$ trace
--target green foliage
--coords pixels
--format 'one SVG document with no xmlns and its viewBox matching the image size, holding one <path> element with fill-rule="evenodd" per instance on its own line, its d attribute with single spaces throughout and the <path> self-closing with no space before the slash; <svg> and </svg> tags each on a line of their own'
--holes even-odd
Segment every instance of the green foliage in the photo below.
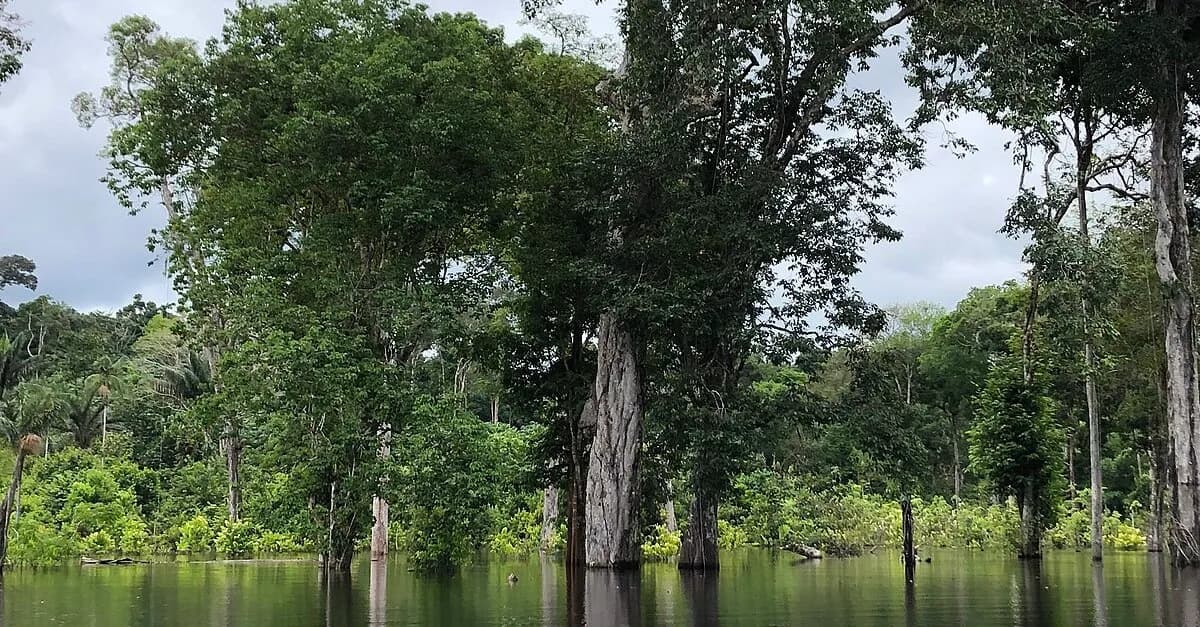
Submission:
<svg viewBox="0 0 1200 627">
<path fill-rule="evenodd" d="M 394 486 L 404 526 L 404 547 L 413 563 L 423 569 L 449 569 L 464 560 L 487 540 L 491 527 L 489 509 L 498 503 L 500 495 L 496 479 L 501 467 L 495 451 L 489 447 L 490 431 L 487 426 L 462 410 L 455 398 L 436 400 L 429 399 L 417 404 L 394 448 Z"/>
<path fill-rule="evenodd" d="M 677 556 L 681 546 L 681 535 L 679 531 L 669 531 L 665 525 L 654 525 L 645 536 L 642 545 L 643 558 L 649 561 L 666 561 Z"/>
<path fill-rule="evenodd" d="M 733 548 L 747 544 L 776 548 L 794 545 L 813 545 L 832 555 L 854 555 L 879 547 L 899 546 L 901 516 L 898 502 L 864 492 L 861 486 L 847 485 L 819 492 L 808 489 L 799 479 L 765 471 L 758 471 L 739 477 L 735 484 L 734 498 L 722 511 L 722 520 L 718 521 L 718 540 L 722 547 Z M 960 548 L 1008 548 L 1016 538 L 1018 518 L 1014 507 L 967 504 L 954 508 L 939 497 L 929 500 L 913 499 L 914 531 L 918 544 Z"/>
<path fill-rule="evenodd" d="M 252 552 L 261 554 L 298 553 L 306 549 L 293 535 L 274 531 L 264 531 L 253 540 L 251 546 Z"/>
<path fill-rule="evenodd" d="M 1090 490 L 1081 489 L 1074 500 L 1067 501 L 1058 517 L 1057 523 L 1046 532 L 1046 541 L 1056 548 L 1080 550 L 1088 549 L 1091 543 Z M 1129 519 L 1116 512 L 1106 511 L 1102 525 L 1102 533 L 1105 546 L 1122 551 L 1137 551 L 1146 549 L 1146 538 L 1144 533 Z"/>
<path fill-rule="evenodd" d="M 183 523 L 179 529 L 180 536 L 176 548 L 179 553 L 196 553 L 210 551 L 213 547 L 214 535 L 207 518 L 201 515 L 197 515 Z"/>
<path fill-rule="evenodd" d="M 1057 485 L 1062 481 L 1059 473 L 1064 436 L 1055 418 L 1056 407 L 1053 400 L 1046 396 L 1037 380 L 1032 384 L 1024 382 L 1020 360 L 1009 357 L 996 360 L 990 369 L 987 384 L 976 399 L 975 424 L 969 433 L 971 461 L 974 470 L 992 483 L 1000 494 L 1020 499 L 1030 497 L 1037 501 L 1032 505 L 1043 527 L 1052 524 L 1056 511 Z"/>
<path fill-rule="evenodd" d="M 230 556 L 238 557 L 247 555 L 252 552 L 261 537 L 258 527 L 252 522 L 245 520 L 233 521 L 225 520 L 215 538 L 215 547 L 218 552 Z"/>
</svg>

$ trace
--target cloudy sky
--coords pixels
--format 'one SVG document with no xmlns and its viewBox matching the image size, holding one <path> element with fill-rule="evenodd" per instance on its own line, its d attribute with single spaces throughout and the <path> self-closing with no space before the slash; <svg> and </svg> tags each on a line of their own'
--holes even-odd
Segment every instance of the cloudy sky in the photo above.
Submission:
<svg viewBox="0 0 1200 627">
<path fill-rule="evenodd" d="M 33 45 L 20 75 L 0 87 L 0 228 L 0 254 L 23 254 L 38 263 L 39 291 L 83 310 L 119 308 L 137 293 L 160 302 L 175 300 L 158 257 L 146 250 L 146 237 L 164 219 L 157 207 L 132 217 L 114 202 L 100 181 L 106 162 L 98 156 L 106 131 L 101 126 L 87 131 L 78 128 L 68 103 L 80 91 L 93 90 L 106 83 L 108 66 L 104 36 L 108 25 L 126 14 L 142 13 L 157 21 L 167 33 L 203 41 L 219 31 L 224 12 L 235 0 L 10 0 L 10 9 L 20 14 Z M 973 141 L 980 150 L 962 160 L 937 147 L 946 130 L 938 126 L 927 131 L 930 147 L 926 169 L 907 175 L 896 188 L 894 225 L 905 233 L 902 242 L 873 247 L 857 284 L 869 299 L 883 305 L 924 300 L 951 306 L 972 287 L 1006 280 L 1020 274 L 1019 246 L 996 233 L 1016 185 L 1016 173 L 1002 146 L 1006 135 L 971 117 L 948 129 Z M 528 29 L 520 24 L 519 0 L 426 0 L 426 4 L 439 11 L 471 11 L 515 37 Z M 893 99 L 898 115 L 908 115 L 916 96 L 904 86 L 898 62 L 885 58 L 870 72 L 854 79 L 858 87 L 881 90 Z M 566 11 L 589 15 L 596 31 L 613 31 L 611 11 L 586 0 L 568 0 Z M 34 296 L 22 288 L 9 288 L 1 296 L 6 303 L 19 303 Z"/>
</svg>

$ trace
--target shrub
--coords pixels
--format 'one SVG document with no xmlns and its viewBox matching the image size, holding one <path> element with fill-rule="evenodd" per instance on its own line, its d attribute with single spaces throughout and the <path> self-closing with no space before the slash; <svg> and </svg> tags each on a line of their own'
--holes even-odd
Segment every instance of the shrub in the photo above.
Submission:
<svg viewBox="0 0 1200 627">
<path fill-rule="evenodd" d="M 256 553 L 293 553 L 303 551 L 304 547 L 298 542 L 294 536 L 290 534 L 271 531 L 263 531 L 252 543 L 252 550 Z"/>
<path fill-rule="evenodd" d="M 101 530 L 90 534 L 83 538 L 80 544 L 80 548 L 83 553 L 91 555 L 99 554 L 101 555 L 114 553 L 116 549 L 116 544 L 111 536 L 107 531 Z"/>
<path fill-rule="evenodd" d="M 180 526 L 179 531 L 180 535 L 176 550 L 183 553 L 202 552 L 212 549 L 213 534 L 207 519 L 201 515 L 197 515 Z"/>
<path fill-rule="evenodd" d="M 120 528 L 120 534 L 118 542 L 118 547 L 121 552 L 126 554 L 137 555 L 145 553 L 149 545 L 149 536 L 145 522 L 136 517 L 126 517 Z"/>
<path fill-rule="evenodd" d="M 251 522 L 244 520 L 236 521 L 226 520 L 217 534 L 215 541 L 215 545 L 218 552 L 231 556 L 244 556 L 251 553 L 255 542 L 259 536 L 257 527 Z"/>
<path fill-rule="evenodd" d="M 669 531 L 665 525 L 655 525 L 645 539 L 642 545 L 643 558 L 649 561 L 665 561 L 678 556 L 681 544 L 681 534 L 677 531 Z"/>
<path fill-rule="evenodd" d="M 723 519 L 719 519 L 717 539 L 719 548 L 724 549 L 735 549 L 744 547 L 749 545 L 749 535 L 742 529 Z"/>
</svg>

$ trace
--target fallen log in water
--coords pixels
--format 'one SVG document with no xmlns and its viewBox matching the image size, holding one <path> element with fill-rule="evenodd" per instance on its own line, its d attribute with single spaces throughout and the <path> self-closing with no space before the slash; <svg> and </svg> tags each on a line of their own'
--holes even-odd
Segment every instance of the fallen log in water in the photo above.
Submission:
<svg viewBox="0 0 1200 627">
<path fill-rule="evenodd" d="M 123 565 L 149 563 L 148 561 L 140 560 L 136 560 L 127 557 L 107 559 L 103 558 L 99 559 L 86 557 L 81 557 L 81 563 L 85 565 Z"/>
<path fill-rule="evenodd" d="M 789 544 L 782 547 L 783 549 L 797 554 L 807 559 L 822 559 L 823 555 L 822 552 L 814 547 L 797 544 Z"/>
</svg>

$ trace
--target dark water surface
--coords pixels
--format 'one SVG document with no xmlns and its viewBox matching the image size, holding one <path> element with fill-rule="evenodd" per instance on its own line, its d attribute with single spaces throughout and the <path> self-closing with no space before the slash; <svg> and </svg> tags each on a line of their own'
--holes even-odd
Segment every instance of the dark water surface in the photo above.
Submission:
<svg viewBox="0 0 1200 627">
<path fill-rule="evenodd" d="M 916 585 L 908 591 L 902 580 L 902 567 L 894 554 L 800 564 L 790 555 L 748 550 L 724 555 L 720 575 L 682 573 L 669 564 L 648 565 L 639 573 L 589 572 L 569 580 L 561 564 L 551 559 L 476 564 L 448 578 L 411 574 L 401 559 L 379 564 L 356 563 L 350 578 L 323 579 L 312 562 L 162 563 L 117 567 L 75 567 L 38 571 L 18 569 L 9 573 L 3 589 L 3 625 L 10 626 L 68 625 L 93 627 L 212 626 L 282 627 L 372 625 L 505 626 L 586 624 L 590 627 L 649 625 L 755 626 L 808 625 L 823 627 L 968 625 L 974 627 L 1029 625 L 1064 626 L 1107 625 L 1115 627 L 1153 625 L 1200 627 L 1200 569 L 1173 570 L 1157 556 L 1134 553 L 1110 554 L 1102 566 L 1092 564 L 1087 554 L 1052 553 L 1038 566 L 993 553 L 940 551 L 918 569 Z M 510 572 L 520 579 L 512 585 L 506 581 Z"/>
</svg>

